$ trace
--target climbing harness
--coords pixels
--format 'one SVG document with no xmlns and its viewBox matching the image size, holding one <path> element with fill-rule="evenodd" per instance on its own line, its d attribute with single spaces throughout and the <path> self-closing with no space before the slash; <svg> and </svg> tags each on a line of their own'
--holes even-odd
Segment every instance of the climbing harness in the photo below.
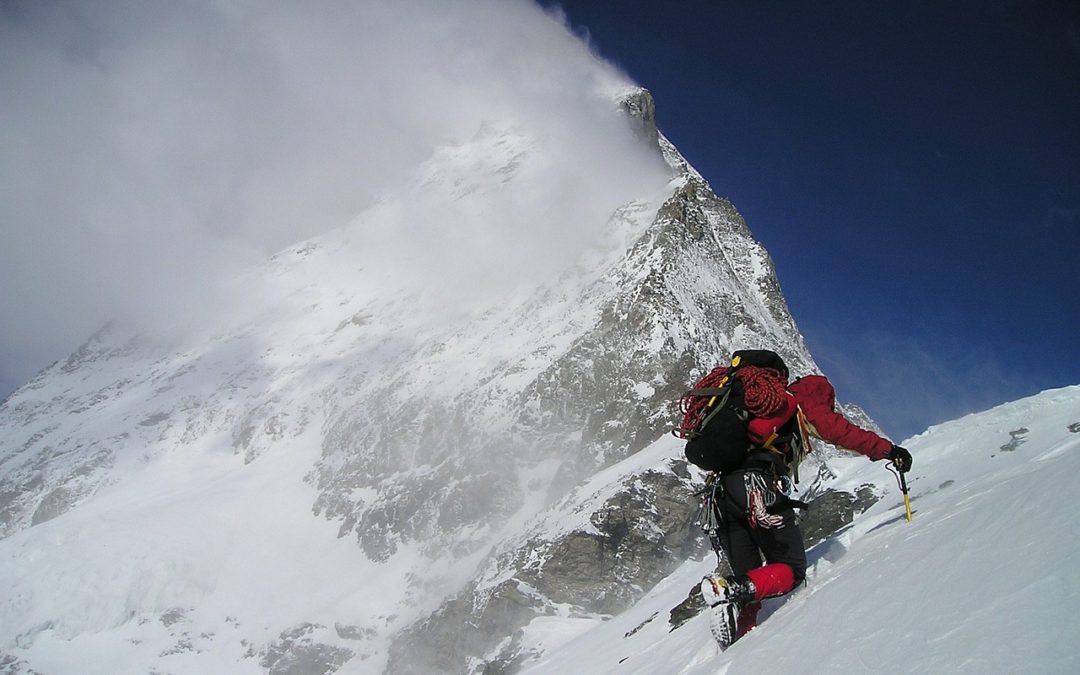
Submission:
<svg viewBox="0 0 1080 675">
<path fill-rule="evenodd" d="M 777 494 L 761 472 L 754 471 L 745 471 L 744 480 L 747 498 L 748 521 L 751 528 L 775 529 L 782 526 L 784 521 L 782 514 L 769 513 L 769 509 L 775 505 L 777 500 Z"/>
</svg>

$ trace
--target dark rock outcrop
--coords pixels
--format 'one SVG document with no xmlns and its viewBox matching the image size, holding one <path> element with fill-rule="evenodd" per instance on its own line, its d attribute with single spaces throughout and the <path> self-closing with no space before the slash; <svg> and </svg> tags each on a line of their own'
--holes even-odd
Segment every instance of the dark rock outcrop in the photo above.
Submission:
<svg viewBox="0 0 1080 675">
<path fill-rule="evenodd" d="M 550 540 L 533 540 L 508 552 L 490 566 L 508 577 L 494 584 L 476 583 L 398 639 L 392 649 L 389 670 L 396 673 L 455 672 L 513 673 L 531 655 L 522 651 L 520 630 L 538 616 L 560 612 L 586 616 L 615 614 L 629 607 L 643 592 L 661 580 L 690 555 L 703 549 L 702 533 L 693 521 L 698 508 L 695 486 L 683 460 L 669 460 L 665 469 L 647 471 L 626 477 L 610 497 L 588 515 L 589 528 L 576 528 Z M 461 659 L 460 654 L 473 655 L 471 668 Z"/>
</svg>

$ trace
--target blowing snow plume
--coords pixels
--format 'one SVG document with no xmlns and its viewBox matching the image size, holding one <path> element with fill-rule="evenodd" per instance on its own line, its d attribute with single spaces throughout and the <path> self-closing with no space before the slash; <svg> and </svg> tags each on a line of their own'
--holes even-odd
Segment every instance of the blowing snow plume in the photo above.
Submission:
<svg viewBox="0 0 1080 675">
<path fill-rule="evenodd" d="M 91 8 L 77 2 L 11 2 L 0 5 L 0 216 L 5 244 L 0 251 L 0 393 L 9 391 L 111 319 L 125 322 L 140 334 L 172 335 L 192 324 L 212 325 L 261 292 L 234 284 L 236 272 L 293 243 L 341 226 L 363 212 L 358 240 L 375 271 L 398 281 L 450 290 L 455 302 L 480 287 L 478 270 L 497 285 L 551 273 L 597 234 L 590 228 L 664 169 L 616 118 L 613 93 L 628 83 L 568 31 L 563 20 L 524 0 L 437 2 L 228 3 L 203 0 L 184 3 L 105 2 Z M 378 220 L 380 195 L 422 177 L 426 161 L 456 151 L 467 164 L 470 145 L 498 138 L 517 144 L 499 170 L 532 172 L 526 188 L 506 190 L 479 212 L 465 200 L 420 199 Z"/>
</svg>

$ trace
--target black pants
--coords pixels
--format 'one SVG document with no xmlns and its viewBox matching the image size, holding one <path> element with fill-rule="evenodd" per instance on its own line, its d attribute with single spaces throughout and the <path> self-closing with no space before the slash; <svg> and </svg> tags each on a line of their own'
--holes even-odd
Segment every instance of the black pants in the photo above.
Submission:
<svg viewBox="0 0 1080 675">
<path fill-rule="evenodd" d="M 792 568 L 796 586 L 804 580 L 807 564 L 804 540 L 793 509 L 789 506 L 771 511 L 783 518 L 783 525 L 769 529 L 759 525 L 751 528 L 749 517 L 749 510 L 744 470 L 722 475 L 723 496 L 720 500 L 721 522 L 721 543 L 735 574 L 742 575 L 765 564 L 784 563 Z"/>
</svg>

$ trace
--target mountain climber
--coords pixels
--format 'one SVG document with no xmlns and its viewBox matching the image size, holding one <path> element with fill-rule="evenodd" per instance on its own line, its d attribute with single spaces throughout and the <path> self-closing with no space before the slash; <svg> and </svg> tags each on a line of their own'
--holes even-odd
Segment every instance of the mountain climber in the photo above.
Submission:
<svg viewBox="0 0 1080 675">
<path fill-rule="evenodd" d="M 772 378 L 762 377 L 761 392 L 752 391 L 755 381 L 747 379 L 746 400 L 764 393 L 775 397 L 780 410 L 791 407 L 796 413 L 787 412 L 789 434 L 767 450 L 762 447 L 752 448 L 736 468 L 711 474 L 716 486 L 711 507 L 718 511 L 719 543 L 731 564 L 732 574 L 728 576 L 709 575 L 701 583 L 703 597 L 714 611 L 714 631 L 723 648 L 754 628 L 762 599 L 786 594 L 804 580 L 807 564 L 803 535 L 796 521 L 794 507 L 804 505 L 787 497 L 782 487 L 788 482 L 789 464 L 809 448 L 809 435 L 862 454 L 874 461 L 888 459 L 901 471 L 909 470 L 913 461 L 910 452 L 871 431 L 855 426 L 836 410 L 835 391 L 829 380 L 820 374 L 801 377 L 785 389 L 788 371 L 777 356 L 778 365 Z M 750 438 L 755 438 L 753 417 L 750 421 Z"/>
</svg>

